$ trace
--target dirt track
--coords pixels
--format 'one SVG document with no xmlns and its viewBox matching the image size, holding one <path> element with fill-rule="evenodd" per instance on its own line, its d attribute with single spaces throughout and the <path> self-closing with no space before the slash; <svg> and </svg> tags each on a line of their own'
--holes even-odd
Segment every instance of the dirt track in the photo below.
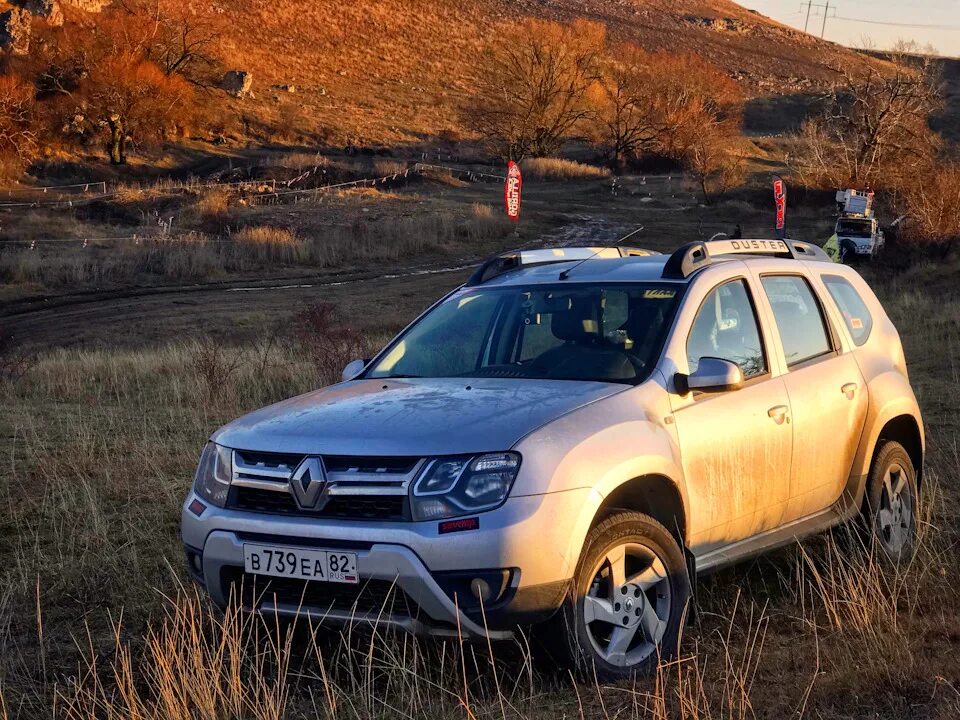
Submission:
<svg viewBox="0 0 960 720">
<path fill-rule="evenodd" d="M 237 283 L 229 288 L 219 285 L 188 288 L 159 288 L 57 300 L 53 307 L 42 307 L 42 303 L 0 311 L 0 324 L 27 345 L 42 348 L 98 347 L 103 346 L 132 348 L 200 336 L 243 341 L 263 335 L 306 304 L 319 301 L 335 302 L 352 323 L 369 330 L 393 330 L 415 315 L 444 291 L 463 281 L 469 269 L 457 267 L 408 271 L 404 274 L 377 278 L 317 279 L 301 278 L 264 285 Z"/>
</svg>

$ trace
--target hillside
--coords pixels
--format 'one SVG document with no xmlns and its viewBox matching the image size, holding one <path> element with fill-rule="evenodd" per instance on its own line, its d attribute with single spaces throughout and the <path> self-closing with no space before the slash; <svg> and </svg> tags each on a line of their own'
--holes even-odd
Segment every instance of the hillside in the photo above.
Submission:
<svg viewBox="0 0 960 720">
<path fill-rule="evenodd" d="M 749 92 L 760 95 L 799 92 L 829 82 L 833 67 L 865 61 L 848 49 L 813 38 L 725 0 L 469 0 L 357 0 L 351 3 L 244 0 L 220 0 L 219 8 L 228 20 L 227 36 L 221 41 L 220 54 L 227 67 L 253 72 L 255 98 L 229 101 L 250 128 L 285 128 L 324 136 L 333 142 L 417 143 L 427 137 L 458 133 L 457 107 L 461 98 L 470 92 L 478 56 L 487 42 L 496 42 L 500 25 L 527 17 L 563 20 L 583 18 L 604 23 L 613 41 L 633 41 L 647 48 L 699 52 L 744 83 Z M 279 90 L 276 86 L 296 86 L 295 94 Z"/>
</svg>

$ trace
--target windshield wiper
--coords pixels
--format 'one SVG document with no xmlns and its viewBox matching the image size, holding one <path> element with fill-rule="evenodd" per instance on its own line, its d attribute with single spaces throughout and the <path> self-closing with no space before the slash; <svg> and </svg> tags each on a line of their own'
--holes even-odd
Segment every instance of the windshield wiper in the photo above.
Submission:
<svg viewBox="0 0 960 720">
<path fill-rule="evenodd" d="M 389 375 L 382 376 L 373 379 L 400 379 L 423 378 L 419 375 L 409 374 L 393 374 Z"/>
</svg>

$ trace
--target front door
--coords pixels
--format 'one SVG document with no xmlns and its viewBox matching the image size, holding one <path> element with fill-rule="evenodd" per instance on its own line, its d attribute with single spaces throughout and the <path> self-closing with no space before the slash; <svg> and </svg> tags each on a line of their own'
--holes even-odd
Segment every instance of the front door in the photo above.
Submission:
<svg viewBox="0 0 960 720">
<path fill-rule="evenodd" d="M 737 363 L 744 373 L 745 385 L 739 390 L 717 393 L 696 393 L 674 398 L 675 418 L 688 494 L 690 545 L 697 556 L 780 525 L 790 496 L 790 468 L 793 437 L 787 391 L 782 378 L 773 377 L 750 290 L 744 278 L 728 281 L 712 290 L 703 301 L 692 324 L 687 341 L 688 372 L 695 371 L 701 357 L 716 357 Z"/>
</svg>

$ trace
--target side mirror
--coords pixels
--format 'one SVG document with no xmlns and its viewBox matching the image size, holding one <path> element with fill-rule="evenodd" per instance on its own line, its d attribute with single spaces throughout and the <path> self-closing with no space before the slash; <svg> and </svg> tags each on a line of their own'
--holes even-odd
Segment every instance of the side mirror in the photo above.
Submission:
<svg viewBox="0 0 960 720">
<path fill-rule="evenodd" d="M 683 395 L 692 390 L 698 390 L 702 392 L 720 392 L 740 389 L 744 383 L 743 373 L 740 367 L 731 361 L 710 357 L 702 357 L 699 362 L 696 371 L 689 375 L 677 374 L 676 381 L 678 389 Z"/>
<path fill-rule="evenodd" d="M 362 372 L 368 361 L 361 359 L 355 359 L 346 365 L 342 372 L 342 381 L 347 381 L 352 379 Z"/>
</svg>

